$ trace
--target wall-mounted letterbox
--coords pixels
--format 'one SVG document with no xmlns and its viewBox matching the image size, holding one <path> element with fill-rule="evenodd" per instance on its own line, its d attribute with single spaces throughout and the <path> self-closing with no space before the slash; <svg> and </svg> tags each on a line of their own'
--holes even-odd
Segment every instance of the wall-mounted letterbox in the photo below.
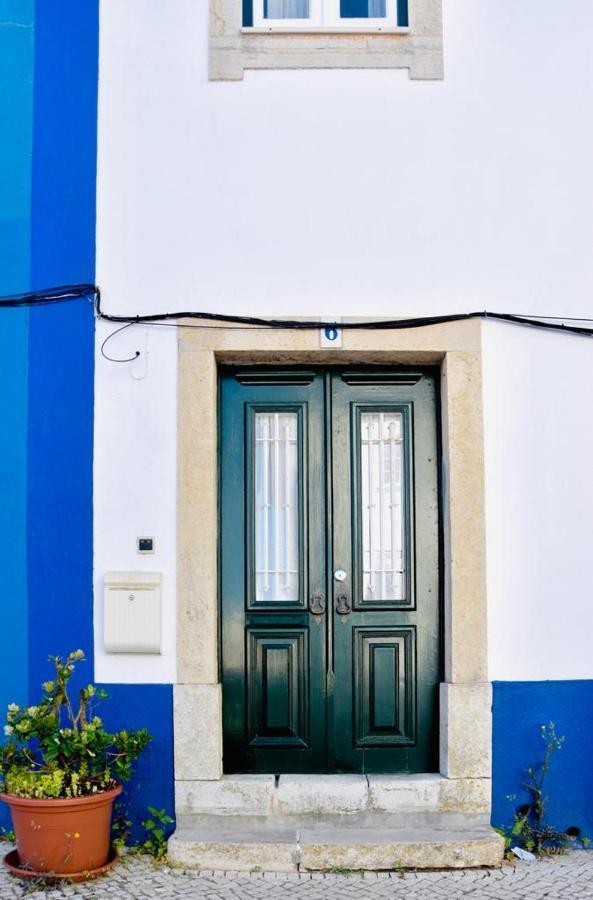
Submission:
<svg viewBox="0 0 593 900">
<path fill-rule="evenodd" d="M 104 645 L 107 653 L 138 653 L 161 654 L 161 591 L 162 573 L 132 572 L 107 572 L 104 579 Z"/>
</svg>

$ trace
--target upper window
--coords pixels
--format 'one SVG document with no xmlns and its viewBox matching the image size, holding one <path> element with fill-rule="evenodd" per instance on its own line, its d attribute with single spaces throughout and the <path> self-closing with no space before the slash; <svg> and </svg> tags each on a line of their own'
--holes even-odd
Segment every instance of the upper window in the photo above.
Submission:
<svg viewBox="0 0 593 900">
<path fill-rule="evenodd" d="M 209 78 L 213 80 L 241 80 L 246 69 L 384 69 L 407 68 L 412 79 L 439 79 L 443 78 L 442 0 L 211 0 Z"/>
<path fill-rule="evenodd" d="M 249 0 L 244 5 L 244 27 L 267 28 L 271 30 L 371 30 L 400 29 L 408 27 L 408 7 L 407 0 Z"/>
</svg>

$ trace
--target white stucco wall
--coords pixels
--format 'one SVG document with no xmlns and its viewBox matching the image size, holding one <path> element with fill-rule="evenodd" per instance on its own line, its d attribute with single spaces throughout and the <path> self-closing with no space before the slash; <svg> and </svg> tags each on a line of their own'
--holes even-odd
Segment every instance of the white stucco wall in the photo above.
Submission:
<svg viewBox="0 0 593 900">
<path fill-rule="evenodd" d="M 100 355 L 99 346 L 114 329 L 109 323 L 98 322 L 96 340 L 94 491 L 95 677 L 100 682 L 175 682 L 176 587 L 176 330 L 172 328 L 154 329 L 129 328 L 108 343 L 104 351 L 113 358 L 130 358 L 138 348 L 143 356 L 134 364 L 108 362 Z M 103 578 L 106 571 L 163 573 L 162 655 L 105 654 L 103 644 Z M 139 555 L 136 551 L 137 536 L 153 536 L 156 542 L 154 555 Z"/>
<path fill-rule="evenodd" d="M 593 632 L 593 593 L 591 572 L 593 489 L 593 431 L 590 414 L 590 399 L 593 382 L 593 342 L 591 338 L 551 335 L 489 322 L 483 330 L 484 368 L 489 626 L 489 670 L 491 679 L 511 680 L 593 678 L 591 639 Z"/>
<path fill-rule="evenodd" d="M 242 83 L 207 82 L 208 0 L 101 0 L 98 275 L 107 309 L 130 312 L 182 308 L 268 313 L 370 312 L 396 314 L 477 307 L 536 312 L 592 313 L 593 255 L 590 250 L 593 191 L 590 164 L 592 146 L 593 4 L 588 0 L 444 0 L 446 79 L 441 82 L 411 82 L 404 71 L 294 71 L 248 73 Z"/>
<path fill-rule="evenodd" d="M 356 71 L 258 72 L 235 84 L 207 82 L 208 0 L 101 0 L 97 270 L 105 311 L 130 314 L 183 309 L 278 315 L 418 315 L 484 308 L 536 314 L 593 316 L 593 182 L 591 178 L 593 66 L 593 4 L 588 0 L 521 0 L 445 0 L 445 81 L 413 83 L 404 72 Z M 484 339 L 491 678 L 593 678 L 587 643 L 593 624 L 587 574 L 591 449 L 586 407 L 593 376 L 593 344 L 586 339 L 553 336 L 488 324 Z M 134 381 L 127 366 L 96 359 L 95 556 L 97 625 L 101 617 L 100 587 L 105 570 L 143 568 L 164 572 L 164 655 L 159 658 L 104 656 L 99 626 L 96 630 L 97 678 L 108 681 L 174 680 L 175 516 L 175 328 L 149 328 L 149 374 Z M 111 356 L 126 356 L 144 341 L 144 330 L 131 328 L 108 345 Z M 154 558 L 135 555 L 135 537 L 154 533 L 158 547 Z M 111 329 L 99 322 L 99 341 Z"/>
</svg>

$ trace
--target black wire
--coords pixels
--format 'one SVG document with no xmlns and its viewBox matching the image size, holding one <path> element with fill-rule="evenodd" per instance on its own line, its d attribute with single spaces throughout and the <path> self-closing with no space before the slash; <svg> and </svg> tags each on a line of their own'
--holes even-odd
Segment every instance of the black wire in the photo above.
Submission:
<svg viewBox="0 0 593 900">
<path fill-rule="evenodd" d="M 277 329 L 315 330 L 338 327 L 342 330 L 400 330 L 474 319 L 489 319 L 541 329 L 585 336 L 593 336 L 593 328 L 564 323 L 569 319 L 563 321 L 551 320 L 555 317 L 541 317 L 484 311 L 382 320 L 373 320 L 338 323 L 331 321 L 276 319 L 194 311 L 189 311 L 130 316 L 107 314 L 101 308 L 101 294 L 98 286 L 89 284 L 78 284 L 0 298 L 0 308 L 43 305 L 94 296 L 97 317 L 114 323 L 156 325 L 170 322 L 184 326 L 178 319 L 193 319 L 202 321 L 225 323 L 214 327 L 223 328 L 229 324 Z M 136 356 L 129 360 L 113 360 L 124 362 L 132 361 L 141 354 L 136 350 Z M 118 329 L 109 336 L 103 344 L 108 340 L 122 329 Z M 573 319 L 569 321 L 593 321 L 589 319 Z"/>
<path fill-rule="evenodd" d="M 132 362 L 140 356 L 140 351 L 136 349 L 134 357 L 121 359 L 109 357 L 104 351 L 106 344 L 119 333 L 130 327 L 135 322 L 128 322 L 128 323 L 117 329 L 108 335 L 102 343 L 100 349 L 101 355 L 107 360 L 111 362 L 123 363 Z"/>
<path fill-rule="evenodd" d="M 537 328 L 589 336 L 593 335 L 593 329 L 581 326 L 571 325 L 513 314 L 482 311 L 473 312 L 386 320 L 375 320 L 338 323 L 338 327 L 343 330 L 400 330 L 474 319 L 492 319 Z M 112 315 L 103 312 L 100 303 L 100 292 L 96 291 L 96 308 L 98 317 L 114 322 L 153 324 L 163 323 L 167 321 L 187 318 L 281 329 L 314 330 L 336 327 L 337 322 L 287 319 L 270 319 L 258 317 L 191 311 L 145 315 L 132 317 Z"/>
<path fill-rule="evenodd" d="M 28 306 L 46 305 L 57 302 L 61 302 L 97 296 L 98 288 L 93 284 L 79 284 L 75 285 L 69 285 L 25 293 L 9 295 L 0 298 L 0 308 L 14 308 Z"/>
</svg>

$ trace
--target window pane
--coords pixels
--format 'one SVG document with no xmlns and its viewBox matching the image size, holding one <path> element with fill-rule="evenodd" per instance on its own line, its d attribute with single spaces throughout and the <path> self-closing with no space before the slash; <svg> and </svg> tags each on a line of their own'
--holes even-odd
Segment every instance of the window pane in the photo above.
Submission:
<svg viewBox="0 0 593 900">
<path fill-rule="evenodd" d="M 299 542 L 298 537 L 299 511 L 298 467 L 298 431 L 297 414 L 290 412 L 255 413 L 255 537 L 256 601 L 278 601 L 299 602 L 298 563 Z"/>
<path fill-rule="evenodd" d="M 264 0 L 264 18 L 269 19 L 288 19 L 309 18 L 309 4 L 310 0 Z"/>
<path fill-rule="evenodd" d="M 361 467 L 362 503 L 363 600 L 398 600 L 404 597 L 404 542 L 402 414 L 394 412 L 367 412 L 361 414 Z"/>
<path fill-rule="evenodd" d="M 340 16 L 343 18 L 382 18 L 386 17 L 386 0 L 340 0 Z"/>
</svg>

